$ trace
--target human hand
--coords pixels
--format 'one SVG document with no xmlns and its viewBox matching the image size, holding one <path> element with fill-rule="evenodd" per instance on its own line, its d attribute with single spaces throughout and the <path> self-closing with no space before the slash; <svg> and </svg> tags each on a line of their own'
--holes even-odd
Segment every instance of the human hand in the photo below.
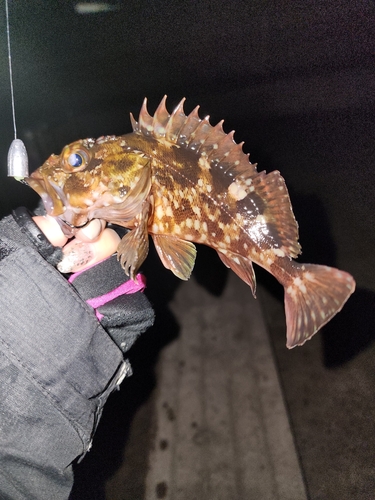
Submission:
<svg viewBox="0 0 375 500">
<path fill-rule="evenodd" d="M 97 317 L 102 325 L 122 351 L 126 352 L 141 333 L 151 326 L 154 320 L 154 313 L 146 297 L 141 292 L 145 286 L 145 280 L 142 275 L 138 275 L 135 283 L 124 273 L 114 254 L 121 239 L 114 230 L 105 227 L 105 222 L 98 219 L 93 220 L 83 228 L 76 231 L 73 238 L 69 239 L 65 236 L 59 224 L 54 217 L 48 216 L 33 216 L 34 221 L 53 246 L 62 248 L 63 258 L 57 265 L 57 269 L 63 273 L 73 273 L 69 280 L 81 298 L 94 308 Z"/>
<path fill-rule="evenodd" d="M 103 260 L 113 254 L 117 249 L 120 239 L 118 235 L 114 230 L 105 227 L 105 221 L 98 219 L 93 220 L 83 228 L 78 230 L 73 238 L 69 240 L 64 234 L 60 226 L 55 218 L 48 215 L 32 217 L 34 221 L 46 236 L 52 245 L 62 247 L 63 257 L 62 261 L 57 266 L 58 270 L 63 273 L 69 273 L 81 271 Z"/>
</svg>

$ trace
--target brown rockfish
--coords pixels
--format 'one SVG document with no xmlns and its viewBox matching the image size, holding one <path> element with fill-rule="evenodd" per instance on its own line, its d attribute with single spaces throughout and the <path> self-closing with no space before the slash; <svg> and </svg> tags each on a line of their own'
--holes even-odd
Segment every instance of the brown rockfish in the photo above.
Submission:
<svg viewBox="0 0 375 500">
<path fill-rule="evenodd" d="M 287 329 L 287 347 L 291 348 L 308 340 L 341 309 L 356 286 L 352 276 L 343 271 L 324 266 L 298 263 L 292 260 L 299 254 L 298 229 L 285 183 L 279 172 L 258 172 L 256 164 L 250 163 L 249 157 L 233 139 L 234 132 L 224 133 L 221 122 L 214 126 L 209 123 L 209 118 L 200 119 L 197 106 L 187 117 L 184 112 L 182 100 L 170 116 L 166 108 L 164 96 L 153 117 L 149 115 L 145 99 L 137 122 L 131 114 L 133 132 L 125 135 L 80 140 L 65 147 L 59 155 L 53 155 L 25 181 L 41 196 L 48 214 L 59 219 L 69 236 L 92 219 L 97 218 L 131 229 L 119 243 L 118 256 L 124 271 L 133 278 L 148 253 L 150 233 L 163 265 L 181 279 L 188 279 L 194 265 L 196 253 L 194 242 L 204 244 L 214 248 L 225 265 L 230 268 L 255 291 L 254 262 L 269 271 L 284 286 Z"/>
</svg>

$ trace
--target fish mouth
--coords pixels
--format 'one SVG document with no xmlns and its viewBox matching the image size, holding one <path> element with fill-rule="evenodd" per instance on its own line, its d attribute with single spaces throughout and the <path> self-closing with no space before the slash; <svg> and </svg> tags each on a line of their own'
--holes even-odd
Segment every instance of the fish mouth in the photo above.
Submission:
<svg viewBox="0 0 375 500">
<path fill-rule="evenodd" d="M 90 218 L 86 214 L 82 214 L 80 210 L 75 209 L 71 207 L 68 199 L 62 188 L 48 180 L 37 171 L 31 174 L 30 177 L 25 178 L 26 183 L 35 191 L 38 193 L 41 198 L 47 214 L 55 218 L 66 236 L 72 236 L 77 230 L 82 228 L 90 222 Z"/>
<path fill-rule="evenodd" d="M 61 216 L 66 210 L 66 205 L 67 199 L 63 192 L 57 186 L 53 185 L 37 172 L 33 172 L 31 176 L 24 179 L 31 188 L 38 193 L 41 198 L 45 208 L 48 215 L 55 217 Z M 63 197 L 60 195 L 63 194 Z"/>
</svg>

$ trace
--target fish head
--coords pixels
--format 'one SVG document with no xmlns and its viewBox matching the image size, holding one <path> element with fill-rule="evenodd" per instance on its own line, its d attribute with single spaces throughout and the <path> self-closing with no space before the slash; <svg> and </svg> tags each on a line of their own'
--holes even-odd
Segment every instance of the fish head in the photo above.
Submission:
<svg viewBox="0 0 375 500">
<path fill-rule="evenodd" d="M 118 218 L 128 220 L 134 217 L 140 204 L 148 193 L 151 184 L 147 181 L 149 176 L 144 174 L 145 168 L 148 164 L 148 158 L 141 153 L 128 146 L 124 137 L 108 136 L 97 139 L 83 139 L 70 144 L 64 147 L 60 155 L 51 155 L 44 163 L 25 180 L 41 197 L 45 208 L 48 215 L 55 217 L 71 228 L 81 227 L 94 218 L 102 218 L 107 221 Z"/>
</svg>

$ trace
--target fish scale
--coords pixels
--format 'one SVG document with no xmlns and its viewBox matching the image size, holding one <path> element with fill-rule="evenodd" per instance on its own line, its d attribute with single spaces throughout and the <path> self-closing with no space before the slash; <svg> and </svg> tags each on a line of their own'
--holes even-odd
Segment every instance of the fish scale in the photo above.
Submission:
<svg viewBox="0 0 375 500">
<path fill-rule="evenodd" d="M 330 267 L 294 262 L 301 250 L 298 240 L 298 231 L 285 181 L 278 171 L 258 172 L 257 165 L 250 162 L 249 157 L 234 140 L 234 132 L 224 133 L 222 121 L 212 127 L 208 117 L 200 119 L 197 106 L 190 114 L 185 115 L 182 100 L 171 114 L 167 111 L 165 96 L 152 117 L 148 112 L 145 98 L 138 120 L 130 116 L 133 132 L 122 136 L 105 136 L 98 139 L 79 140 L 65 147 L 60 155 L 53 155 L 26 180 L 41 196 L 48 214 L 59 219 L 68 235 L 73 236 L 77 228 L 96 217 L 131 229 L 120 242 L 118 249 L 119 261 L 132 280 L 148 253 L 148 237 L 152 236 L 157 252 L 165 267 L 182 279 L 188 279 L 194 266 L 196 251 L 194 243 L 203 243 L 215 249 L 223 263 L 248 284 L 255 296 L 256 286 L 253 262 L 261 266 L 274 275 L 284 287 L 288 348 L 301 345 L 309 339 L 341 309 L 356 287 L 351 274 Z"/>
</svg>

